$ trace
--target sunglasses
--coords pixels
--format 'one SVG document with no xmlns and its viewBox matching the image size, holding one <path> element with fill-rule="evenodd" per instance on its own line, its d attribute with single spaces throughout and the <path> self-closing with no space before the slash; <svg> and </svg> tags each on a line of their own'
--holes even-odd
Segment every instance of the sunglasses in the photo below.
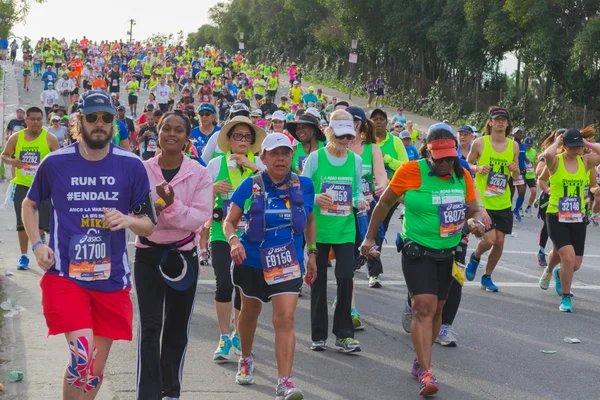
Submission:
<svg viewBox="0 0 600 400">
<path fill-rule="evenodd" d="M 445 158 L 435 159 L 431 158 L 433 162 L 439 164 L 445 163 L 450 164 L 454 162 L 454 160 L 458 157 L 443 157 Z"/>
<path fill-rule="evenodd" d="M 243 134 L 241 133 L 234 133 L 233 132 L 232 137 L 235 141 L 241 141 L 252 142 L 253 138 L 253 135 L 250 133 Z"/>
<path fill-rule="evenodd" d="M 336 134 L 336 139 L 341 140 L 345 139 L 348 140 L 352 140 L 356 137 L 355 136 L 350 134 L 347 134 L 338 136 Z"/>
<path fill-rule="evenodd" d="M 202 117 L 209 117 L 213 115 L 213 113 L 208 111 L 203 111 L 199 113 L 199 116 Z"/>
<path fill-rule="evenodd" d="M 91 113 L 93 114 L 86 114 L 85 117 L 86 122 L 91 123 L 95 123 L 98 119 L 100 116 L 103 122 L 108 124 L 113 122 L 114 120 L 114 115 L 109 114 L 105 113 L 100 114 L 96 113 Z"/>
</svg>

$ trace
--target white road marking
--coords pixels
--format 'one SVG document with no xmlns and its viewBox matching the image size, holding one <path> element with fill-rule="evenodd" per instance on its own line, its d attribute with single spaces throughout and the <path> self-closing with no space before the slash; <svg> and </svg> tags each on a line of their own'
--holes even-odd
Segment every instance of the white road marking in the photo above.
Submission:
<svg viewBox="0 0 600 400">
<path fill-rule="evenodd" d="M 503 253 L 508 254 L 523 254 L 534 255 L 538 254 L 537 252 L 533 251 L 524 251 L 508 250 L 504 249 Z M 591 258 L 600 258 L 600 255 L 592 254 L 584 254 L 584 259 L 588 257 Z M 391 248 L 396 249 L 396 245 L 383 245 L 384 248 Z M 469 248 L 468 251 L 472 251 L 475 249 L 473 248 Z"/>
</svg>

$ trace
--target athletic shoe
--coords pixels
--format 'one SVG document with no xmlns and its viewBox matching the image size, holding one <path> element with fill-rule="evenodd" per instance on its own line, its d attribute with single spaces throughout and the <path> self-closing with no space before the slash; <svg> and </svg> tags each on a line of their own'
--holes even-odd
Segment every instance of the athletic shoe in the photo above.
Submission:
<svg viewBox="0 0 600 400">
<path fill-rule="evenodd" d="M 354 308 L 353 309 L 352 307 L 351 312 L 352 321 L 354 328 L 355 331 L 360 330 L 364 330 L 364 326 L 361 321 L 359 312 Z"/>
<path fill-rule="evenodd" d="M 494 284 L 490 275 L 483 275 L 481 279 L 481 288 L 487 290 L 485 291 L 494 292 L 498 292 L 498 287 Z"/>
<path fill-rule="evenodd" d="M 325 351 L 327 348 L 327 343 L 325 340 L 321 340 L 319 341 L 313 341 L 311 345 L 311 350 L 316 351 Z"/>
<path fill-rule="evenodd" d="M 208 251 L 206 250 L 202 250 L 200 251 L 199 260 L 199 265 L 202 266 L 208 266 L 208 257 L 209 259 Z"/>
<path fill-rule="evenodd" d="M 514 217 L 517 222 L 521 222 L 522 220 L 522 219 L 519 213 L 519 210 L 515 210 L 517 209 L 513 210 Z"/>
<path fill-rule="evenodd" d="M 547 267 L 545 267 L 539 281 L 540 287 L 543 290 L 547 290 L 549 287 L 550 282 L 552 277 L 552 273 L 549 271 Z"/>
<path fill-rule="evenodd" d="M 380 278 L 378 277 L 380 276 L 370 276 L 369 279 L 369 287 L 372 288 L 380 288 L 382 287 Z"/>
<path fill-rule="evenodd" d="M 470 281 L 473 281 L 476 275 L 477 268 L 479 267 L 480 261 L 476 261 L 474 256 L 474 252 L 470 255 L 470 259 L 465 271 L 466 278 Z"/>
<path fill-rule="evenodd" d="M 295 385 L 292 381 L 291 377 L 283 377 L 278 380 L 278 384 L 276 388 L 276 400 L 303 400 L 304 398 L 302 391 L 298 388 Z"/>
<path fill-rule="evenodd" d="M 420 365 L 416 356 L 415 357 L 412 367 L 411 374 L 414 378 L 418 379 L 420 374 Z"/>
<path fill-rule="evenodd" d="M 562 312 L 573 312 L 571 297 L 569 296 L 567 296 L 563 298 L 562 299 L 559 306 L 559 310 Z"/>
<path fill-rule="evenodd" d="M 337 296 L 335 296 L 333 302 L 332 307 L 335 311 L 335 309 L 337 305 Z"/>
<path fill-rule="evenodd" d="M 419 395 L 425 397 L 436 395 L 439 389 L 437 381 L 432 371 L 428 370 L 422 373 L 419 377 L 420 387 Z"/>
<path fill-rule="evenodd" d="M 239 336 L 237 332 L 230 336 L 230 338 L 234 349 L 234 353 L 237 355 L 241 355 L 241 344 Z"/>
<path fill-rule="evenodd" d="M 350 353 L 355 352 L 360 352 L 361 348 L 358 340 L 356 340 L 353 338 L 338 338 L 334 345 L 338 352 Z"/>
<path fill-rule="evenodd" d="M 443 346 L 448 347 L 457 347 L 457 340 L 453 333 L 451 325 L 443 324 L 440 330 L 438 335 L 435 340 L 435 342 Z"/>
<path fill-rule="evenodd" d="M 530 218 L 533 217 L 533 216 L 532 212 L 531 207 L 527 207 L 523 214 L 523 216 Z"/>
<path fill-rule="evenodd" d="M 402 319 L 402 326 L 405 332 L 407 333 L 411 333 L 412 315 L 412 310 L 410 306 L 407 301 L 405 304 L 405 308 L 403 312 Z"/>
<path fill-rule="evenodd" d="M 558 266 L 554 268 L 552 272 L 555 279 L 555 287 L 556 293 L 560 296 L 562 296 L 562 286 L 561 284 L 559 275 L 560 267 L 558 267 Z"/>
<path fill-rule="evenodd" d="M 163 400 L 179 400 L 179 397 L 172 397 L 166 396 L 161 399 Z"/>
<path fill-rule="evenodd" d="M 222 335 L 217 348 L 214 354 L 213 359 L 216 363 L 222 363 L 230 361 L 233 351 L 234 351 L 232 341 L 228 335 Z"/>
<path fill-rule="evenodd" d="M 19 260 L 17 267 L 18 270 L 27 270 L 28 268 L 29 263 L 29 259 L 26 255 L 22 255 Z"/>
<path fill-rule="evenodd" d="M 236 384 L 243 385 L 248 385 L 253 384 L 253 374 L 254 370 L 253 359 L 253 355 L 248 357 L 240 357 L 238 364 L 238 371 L 236 375 Z"/>
<path fill-rule="evenodd" d="M 537 255 L 537 261 L 538 265 L 540 268 L 544 268 L 547 267 L 546 254 L 541 250 L 540 249 Z"/>
<path fill-rule="evenodd" d="M 594 226 L 599 226 L 599 222 L 597 217 L 596 215 L 592 215 L 591 218 L 591 220 Z"/>
</svg>

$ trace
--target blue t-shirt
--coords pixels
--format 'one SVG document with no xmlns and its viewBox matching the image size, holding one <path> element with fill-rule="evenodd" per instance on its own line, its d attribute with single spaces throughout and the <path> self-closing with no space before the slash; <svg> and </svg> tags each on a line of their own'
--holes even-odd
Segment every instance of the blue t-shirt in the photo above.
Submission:
<svg viewBox="0 0 600 400">
<path fill-rule="evenodd" d="M 45 71 L 42 76 L 42 80 L 45 82 L 44 86 L 44 90 L 47 90 L 48 88 L 48 83 L 50 82 L 54 83 L 58 78 L 57 74 L 54 72 L 53 71 L 51 72 Z"/>
<path fill-rule="evenodd" d="M 290 224 L 291 212 L 284 199 L 272 199 L 285 194 L 285 190 L 270 191 L 266 187 L 266 227 L 269 228 Z M 254 268 L 262 269 L 259 247 L 261 243 L 250 242 L 243 232 L 240 238 L 245 250 L 247 258 L 244 260 L 243 265 Z M 263 248 L 271 247 L 288 243 L 291 241 L 291 228 L 289 227 L 277 230 L 267 231 L 265 235 L 265 240 L 263 244 Z M 231 201 L 243 210 L 246 200 L 252 197 L 252 178 L 250 177 L 244 180 L 236 190 L 232 196 Z M 312 180 L 306 177 L 299 176 L 300 186 L 304 196 L 304 208 L 307 216 L 312 212 L 314 204 L 314 188 Z M 303 243 L 303 233 L 293 235 L 294 244 L 296 252 L 302 271 L 304 271 L 303 258 L 304 260 Z M 247 221 L 249 218 L 249 214 L 247 211 L 245 214 Z"/>
<path fill-rule="evenodd" d="M 227 85 L 227 89 L 232 92 L 233 92 L 234 95 L 238 93 L 238 87 L 233 84 L 231 85 Z"/>
<path fill-rule="evenodd" d="M 210 138 L 217 132 L 221 130 L 221 127 L 215 126 L 212 132 L 208 136 L 204 134 L 200 131 L 200 127 L 196 127 L 192 129 L 190 139 L 197 151 L 199 157 L 201 157 L 204 150 Z"/>
<path fill-rule="evenodd" d="M 419 153 L 415 146 L 413 144 L 409 144 L 406 148 L 406 150 L 408 157 L 410 161 L 414 160 L 418 160 L 420 157 Z"/>
<path fill-rule="evenodd" d="M 518 159 L 519 169 L 521 171 L 525 171 L 526 169 L 526 155 L 527 147 L 524 143 L 519 145 L 519 150 L 520 150 Z"/>
<path fill-rule="evenodd" d="M 400 121 L 404 127 L 405 124 L 406 126 L 406 117 L 404 115 L 400 115 L 396 114 L 393 118 L 393 122 L 394 122 Z"/>
<path fill-rule="evenodd" d="M 302 99 L 305 105 L 308 105 L 309 102 L 312 102 L 316 104 L 316 103 L 318 100 L 317 96 L 315 94 L 305 93 L 302 97 Z"/>
<path fill-rule="evenodd" d="M 126 215 L 131 213 L 147 199 L 150 189 L 146 171 L 140 159 L 132 153 L 111 144 L 109 154 L 101 161 L 88 161 L 79 154 L 79 142 L 46 155 L 37 171 L 27 197 L 36 203 L 39 210 L 45 199 L 51 199 L 52 207 L 51 214 L 49 247 L 54 251 L 55 263 L 46 273 L 67 277 L 77 284 L 89 290 L 108 292 L 122 290 L 131 287 L 131 268 L 129 264 L 127 250 L 127 233 L 125 229 L 114 231 L 102 225 L 103 213 L 101 208 L 115 209 Z M 85 280 L 87 276 L 104 273 L 107 279 Z"/>
</svg>

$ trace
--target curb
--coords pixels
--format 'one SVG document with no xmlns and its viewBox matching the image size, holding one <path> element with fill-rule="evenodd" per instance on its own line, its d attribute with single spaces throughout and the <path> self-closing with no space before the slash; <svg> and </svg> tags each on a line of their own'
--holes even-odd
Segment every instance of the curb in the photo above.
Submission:
<svg viewBox="0 0 600 400">
<path fill-rule="evenodd" d="M 4 133 L 9 120 L 15 115 L 19 102 L 17 79 L 14 70 L 14 66 L 8 61 L 1 61 L 0 66 L 3 71 L 3 77 L 2 84 L 0 88 L 0 124 L 2 129 L 1 131 L 0 146 L 3 150 L 5 144 Z M 5 171 L 4 164 L 0 168 L 0 179 L 5 179 L 4 175 Z"/>
</svg>

